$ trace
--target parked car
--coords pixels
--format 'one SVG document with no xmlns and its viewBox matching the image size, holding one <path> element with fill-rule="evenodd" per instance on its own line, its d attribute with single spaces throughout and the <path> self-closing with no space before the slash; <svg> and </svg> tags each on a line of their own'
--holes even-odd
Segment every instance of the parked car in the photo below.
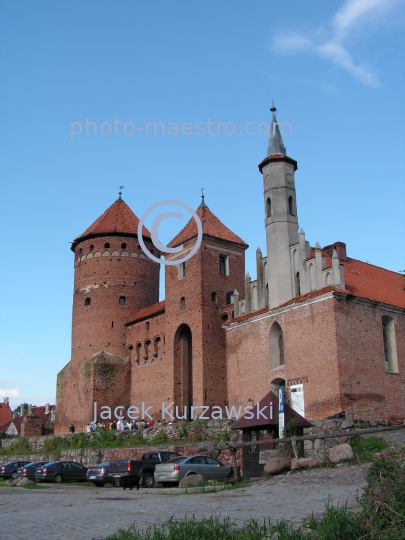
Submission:
<svg viewBox="0 0 405 540">
<path fill-rule="evenodd" d="M 66 461 L 55 461 L 49 463 L 42 467 L 37 467 L 34 476 L 35 482 L 51 482 L 60 483 L 64 481 L 86 481 L 86 476 L 87 468 L 76 462 Z"/>
<path fill-rule="evenodd" d="M 17 472 L 18 468 L 30 463 L 29 461 L 12 461 L 14 462 L 9 462 L 1 466 L 0 471 L 0 477 L 4 478 L 5 479 L 10 479 L 8 478 L 15 479 L 17 476 Z"/>
<path fill-rule="evenodd" d="M 222 480 L 233 475 L 233 468 L 225 465 L 218 460 L 202 455 L 194 455 L 175 458 L 170 460 L 165 463 L 156 465 L 154 476 L 155 482 L 159 482 L 164 486 L 168 486 L 179 483 L 182 478 L 189 475 L 200 474 L 207 480 L 213 479 Z"/>
<path fill-rule="evenodd" d="M 154 475 L 155 465 L 166 462 L 174 457 L 180 457 L 176 453 L 165 451 L 156 451 L 152 452 L 147 452 L 143 454 L 141 460 L 119 460 L 110 462 L 109 469 L 109 473 L 113 476 L 115 485 L 120 485 L 124 487 L 140 486 L 139 484 L 146 488 L 151 488 L 154 484 Z"/>
<path fill-rule="evenodd" d="M 41 467 L 46 464 L 50 462 L 46 461 L 39 461 L 37 462 L 32 462 L 18 468 L 17 471 L 16 478 L 28 478 L 28 479 L 33 481 L 34 480 L 34 476 L 37 468 Z"/>
<path fill-rule="evenodd" d="M 110 462 L 104 462 L 100 464 L 93 467 L 88 468 L 86 474 L 86 479 L 90 482 L 94 483 L 98 487 L 103 487 L 106 483 L 110 483 L 114 485 L 114 478 L 109 471 L 109 466 Z"/>
</svg>

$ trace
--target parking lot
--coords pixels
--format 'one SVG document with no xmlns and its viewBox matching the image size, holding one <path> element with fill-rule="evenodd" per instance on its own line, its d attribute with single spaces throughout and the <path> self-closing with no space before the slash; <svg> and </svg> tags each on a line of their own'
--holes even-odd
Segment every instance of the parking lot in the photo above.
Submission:
<svg viewBox="0 0 405 540">
<path fill-rule="evenodd" d="M 121 528 L 126 528 L 134 522 L 142 528 L 155 524 L 165 523 L 171 516 L 178 519 L 193 515 L 199 518 L 207 518 L 213 514 L 229 517 L 240 524 L 250 518 L 260 519 L 269 518 L 276 520 L 283 518 L 298 523 L 312 513 L 321 514 L 329 497 L 334 505 L 348 501 L 349 507 L 356 508 L 356 500 L 365 484 L 363 467 L 341 467 L 343 468 L 309 470 L 259 481 L 246 487 L 213 493 L 178 493 L 178 489 L 165 490 L 157 488 L 128 491 L 119 488 L 48 484 L 41 489 L 29 490 L 22 488 L 0 487 L 1 538 L 16 538 L 20 540 L 53 539 L 86 540 L 103 538 Z"/>
</svg>

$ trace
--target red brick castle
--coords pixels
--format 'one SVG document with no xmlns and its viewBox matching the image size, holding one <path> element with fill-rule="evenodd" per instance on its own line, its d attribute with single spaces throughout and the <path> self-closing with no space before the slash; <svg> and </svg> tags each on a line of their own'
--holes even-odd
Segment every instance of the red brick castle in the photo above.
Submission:
<svg viewBox="0 0 405 540">
<path fill-rule="evenodd" d="M 287 155 L 272 107 L 272 129 L 266 158 L 259 165 L 263 183 L 267 257 L 258 249 L 256 253 L 257 278 L 254 282 L 245 271 L 245 242 L 222 223 L 202 201 L 196 212 L 202 223 L 203 237 L 196 254 L 184 263 L 165 267 L 165 301 L 159 302 L 159 266 L 141 250 L 137 232 L 139 220 L 120 196 L 72 245 L 75 262 L 71 360 L 57 376 L 56 433 L 66 432 L 73 421 L 77 427 L 93 420 L 93 403 L 110 408 L 122 407 L 137 406 L 142 417 L 141 403 L 150 408 L 149 414 L 156 419 L 162 418 L 162 403 L 173 403 L 172 410 L 177 417 L 189 416 L 192 406 L 243 407 L 255 404 L 272 389 L 285 385 L 294 408 L 308 418 L 315 419 L 344 412 L 351 417 L 405 419 L 405 303 L 404 278 L 399 274 L 347 257 L 345 243 L 336 242 L 328 246 L 310 246 L 298 224 L 295 182 L 296 161 Z M 175 260 L 183 258 L 197 242 L 196 220 L 192 219 L 170 243 L 170 247 L 183 246 L 182 252 L 170 256 Z M 145 227 L 141 236 L 149 253 L 161 257 Z"/>
</svg>

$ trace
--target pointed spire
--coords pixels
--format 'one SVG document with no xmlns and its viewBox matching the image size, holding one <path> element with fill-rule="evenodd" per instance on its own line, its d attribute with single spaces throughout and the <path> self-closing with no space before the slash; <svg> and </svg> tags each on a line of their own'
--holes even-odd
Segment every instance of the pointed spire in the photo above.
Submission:
<svg viewBox="0 0 405 540">
<path fill-rule="evenodd" d="M 279 127 L 277 123 L 276 114 L 275 116 L 276 109 L 273 102 L 270 110 L 272 113 L 272 118 L 270 126 L 269 145 L 268 143 L 267 157 L 276 154 L 281 154 L 286 155 L 286 150 L 284 145 L 282 139 Z"/>
<path fill-rule="evenodd" d="M 201 188 L 201 202 L 199 208 L 208 208 L 204 201 L 205 197 L 204 192 L 205 188 Z"/>
</svg>

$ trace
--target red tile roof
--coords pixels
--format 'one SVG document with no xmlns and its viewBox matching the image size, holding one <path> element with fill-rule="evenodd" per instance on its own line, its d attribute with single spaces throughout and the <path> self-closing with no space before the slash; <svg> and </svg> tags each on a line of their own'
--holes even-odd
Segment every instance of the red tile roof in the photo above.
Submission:
<svg viewBox="0 0 405 540">
<path fill-rule="evenodd" d="M 158 315 L 165 312 L 165 301 L 161 301 L 138 311 L 126 324 L 129 325 L 135 322 Z"/>
<path fill-rule="evenodd" d="M 204 235 L 206 235 L 236 243 L 248 247 L 246 243 L 229 229 L 212 213 L 208 207 L 205 205 L 200 205 L 196 211 L 197 216 L 200 218 Z M 197 226 L 195 219 L 192 217 L 186 225 L 168 245 L 170 247 L 175 247 L 194 237 L 196 237 L 198 233 Z"/>
<path fill-rule="evenodd" d="M 139 219 L 122 199 L 119 198 L 81 235 L 73 241 L 72 250 L 82 240 L 89 236 L 98 236 L 110 233 L 117 234 L 121 233 L 128 234 L 137 234 Z M 152 238 L 149 232 L 144 226 L 142 231 L 143 237 Z"/>
<path fill-rule="evenodd" d="M 4 403 L 0 403 L 0 425 L 2 425 L 9 421 L 13 418 L 13 415 L 11 410 L 9 406 Z"/>
<path fill-rule="evenodd" d="M 350 293 L 356 296 L 400 307 L 405 308 L 405 291 L 403 290 L 404 278 L 401 274 L 348 257 L 347 263 L 343 263 L 345 280 L 345 290 Z"/>
<path fill-rule="evenodd" d="M 316 291 L 313 291 L 304 295 L 296 297 L 275 308 L 276 309 L 297 303 L 303 302 L 311 298 L 316 297 L 334 290 L 358 297 L 399 307 L 405 308 L 404 276 L 398 273 L 357 260 L 348 257 L 346 262 L 339 261 L 344 268 L 345 290 L 334 286 L 328 286 Z M 241 316 L 236 319 L 228 321 L 225 325 L 229 325 L 235 322 L 241 322 L 248 319 L 269 311 L 269 307 L 247 314 Z M 327 267 L 331 266 L 331 259 L 326 253 L 322 252 L 327 259 Z"/>
<path fill-rule="evenodd" d="M 33 406 L 32 413 L 40 419 L 42 423 L 42 425 L 46 427 L 51 421 L 51 412 L 45 413 L 46 406 L 38 406 L 40 407 Z M 13 422 L 19 434 L 21 433 L 21 423 L 23 419 L 28 415 L 26 411 L 23 416 L 20 415 L 10 420 L 3 425 L 0 426 L 0 431 L 5 432 Z M 51 404 L 50 411 L 56 407 Z"/>
<path fill-rule="evenodd" d="M 246 420 L 244 416 L 237 421 L 232 427 L 232 429 L 239 429 L 250 428 L 273 425 L 278 425 L 279 421 L 279 417 L 278 413 L 279 403 L 278 396 L 270 391 L 265 397 L 260 400 L 259 405 L 255 404 L 250 414 L 253 413 L 255 417 Z M 289 406 L 290 405 L 285 404 L 284 409 L 287 418 L 296 417 L 298 427 L 312 427 L 313 425 Z M 262 411 L 266 418 L 264 418 L 257 414 L 257 406 L 261 411 L 264 407 L 268 407 Z M 272 403 L 272 418 L 268 418 L 271 416 L 270 411 L 270 403 Z"/>
</svg>

